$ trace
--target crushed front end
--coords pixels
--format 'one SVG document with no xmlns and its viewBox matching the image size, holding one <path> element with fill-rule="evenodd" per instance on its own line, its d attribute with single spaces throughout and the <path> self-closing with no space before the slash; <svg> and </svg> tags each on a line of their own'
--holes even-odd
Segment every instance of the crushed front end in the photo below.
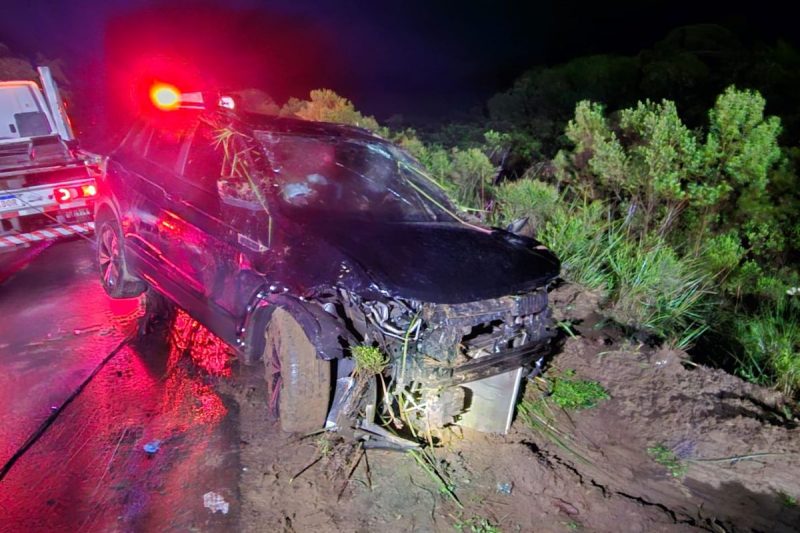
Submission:
<svg viewBox="0 0 800 533">
<path fill-rule="evenodd" d="M 470 427 L 484 432 L 505 433 L 509 428 L 523 375 L 536 365 L 547 349 L 554 334 L 547 305 L 547 290 L 543 287 L 525 294 L 457 304 L 434 304 L 388 297 L 382 300 L 366 300 L 339 288 L 337 302 L 329 301 L 322 305 L 331 313 L 338 313 L 362 339 L 363 344 L 378 346 L 387 357 L 387 365 L 374 390 L 368 387 L 360 392 L 367 400 L 344 399 L 350 389 L 355 389 L 353 378 L 340 374 L 336 397 L 329 421 L 329 427 L 341 424 L 343 411 L 351 411 L 351 415 L 370 418 L 373 413 L 396 428 L 413 435 L 452 425 Z"/>
</svg>

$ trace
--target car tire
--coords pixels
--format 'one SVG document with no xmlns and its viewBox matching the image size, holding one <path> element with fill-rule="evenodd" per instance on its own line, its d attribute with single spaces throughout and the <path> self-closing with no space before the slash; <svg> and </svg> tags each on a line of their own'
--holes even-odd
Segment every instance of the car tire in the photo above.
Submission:
<svg viewBox="0 0 800 533">
<path fill-rule="evenodd" d="M 299 323 L 288 311 L 278 308 L 273 311 L 265 336 L 266 340 L 263 358 L 265 366 L 268 405 L 272 414 L 277 416 L 282 430 L 288 432 L 308 433 L 322 428 L 329 408 L 331 389 L 331 363 L 318 357 L 317 351 Z"/>
<path fill-rule="evenodd" d="M 96 224 L 97 263 L 99 268 L 101 284 L 106 293 L 112 298 L 118 299 L 135 297 L 141 295 L 147 288 L 145 283 L 132 277 L 129 272 L 125 257 L 122 233 L 116 221 L 112 218 L 102 218 Z"/>
</svg>

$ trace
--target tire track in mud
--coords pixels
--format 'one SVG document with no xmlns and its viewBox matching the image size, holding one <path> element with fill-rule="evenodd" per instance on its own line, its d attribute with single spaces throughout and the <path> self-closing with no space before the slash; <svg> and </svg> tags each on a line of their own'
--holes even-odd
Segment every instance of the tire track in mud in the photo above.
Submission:
<svg viewBox="0 0 800 533">
<path fill-rule="evenodd" d="M 543 450 L 534 443 L 523 439 L 519 443 L 527 447 L 537 460 L 545 464 L 550 468 L 555 470 L 560 468 L 569 472 L 575 478 L 580 486 L 599 490 L 604 498 L 621 498 L 635 502 L 640 505 L 657 509 L 667 516 L 675 525 L 685 525 L 708 531 L 721 531 L 711 526 L 703 524 L 681 511 L 677 511 L 664 504 L 650 501 L 640 496 L 632 495 L 620 490 L 613 489 L 608 485 L 598 482 L 595 478 L 583 473 L 573 463 L 554 453 Z"/>
</svg>

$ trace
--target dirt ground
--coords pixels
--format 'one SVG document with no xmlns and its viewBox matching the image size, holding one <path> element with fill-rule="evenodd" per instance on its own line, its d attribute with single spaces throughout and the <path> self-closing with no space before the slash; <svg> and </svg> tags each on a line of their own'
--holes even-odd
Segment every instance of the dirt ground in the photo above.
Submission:
<svg viewBox="0 0 800 533">
<path fill-rule="evenodd" d="M 556 320 L 575 322 L 576 338 L 566 337 L 547 364 L 547 378 L 572 369 L 579 378 L 600 381 L 611 397 L 594 408 L 577 412 L 553 411 L 561 442 L 517 419 L 508 436 L 456 433 L 434 453 L 460 503 L 455 503 L 410 455 L 375 450 L 347 455 L 339 445 L 327 453 L 318 435 L 303 439 L 282 433 L 267 414 L 262 366 L 231 366 L 226 347 L 183 314 L 161 332 L 165 336 L 140 339 L 119 351 L 0 483 L 0 531 L 129 531 L 155 524 L 168 531 L 467 531 L 475 533 L 527 531 L 800 531 L 800 476 L 800 430 L 785 398 L 722 372 L 693 364 L 684 353 L 635 346 L 598 320 L 597 296 L 564 286 L 550 294 Z M 97 284 L 89 248 L 71 242 L 44 252 L 80 266 L 73 270 L 60 269 L 57 260 L 36 262 L 5 287 L 2 302 L 9 317 L 3 337 L 7 403 L 4 441 L 11 452 L 19 448 L 34 428 L 62 402 L 135 324 L 140 308 L 136 301 L 108 302 Z M 675 478 L 646 451 L 657 444 L 674 451 L 687 471 Z M 214 513 L 205 506 L 205 494 L 213 490 L 231 504 L 229 513 Z M 142 445 L 156 438 L 164 444 L 154 457 L 145 456 Z M 116 337 L 94 326 L 108 323 L 120 326 Z M 39 305 L 17 312 L 33 293 Z M 539 391 L 539 383 L 529 383 L 527 396 Z"/>
<path fill-rule="evenodd" d="M 326 456 L 317 436 L 303 439 L 281 433 L 265 409 L 261 368 L 239 369 L 240 379 L 224 382 L 225 393 L 238 401 L 241 425 L 241 529 L 245 531 L 370 531 L 387 528 L 393 531 L 498 531 L 554 531 L 771 531 L 800 531 L 800 508 L 790 500 L 800 497 L 800 430 L 795 419 L 787 418 L 786 400 L 776 393 L 747 383 L 721 371 L 693 365 L 682 352 L 635 347 L 617 338 L 613 331 L 591 327 L 588 319 L 576 338 L 568 338 L 549 365 L 549 373 L 573 369 L 580 378 L 599 381 L 611 396 L 594 408 L 572 413 L 558 412 L 554 424 L 566 438 L 559 443 L 517 419 L 508 435 L 457 434 L 435 454 L 449 475 L 461 507 L 439 489 L 439 484 L 408 455 L 372 450 L 356 462 L 361 453 L 344 459 L 335 452 Z M 647 449 L 658 444 L 674 451 L 686 468 L 685 476 L 675 477 L 648 455 Z M 578 308 L 572 294 L 567 310 Z"/>
</svg>

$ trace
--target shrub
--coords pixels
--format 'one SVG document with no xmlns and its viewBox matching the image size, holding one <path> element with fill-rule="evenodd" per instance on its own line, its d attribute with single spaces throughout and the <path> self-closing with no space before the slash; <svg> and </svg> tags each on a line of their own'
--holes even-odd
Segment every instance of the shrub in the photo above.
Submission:
<svg viewBox="0 0 800 533">
<path fill-rule="evenodd" d="M 492 183 L 497 173 L 497 170 L 486 155 L 480 150 L 476 148 L 470 148 L 465 150 L 453 149 L 452 156 L 451 176 L 454 186 L 454 193 L 458 202 L 464 206 L 482 209 L 485 208 L 487 197 L 487 189 Z"/>
<path fill-rule="evenodd" d="M 383 134 L 387 131 L 380 127 L 375 118 L 371 116 L 366 116 L 357 111 L 351 101 L 328 89 L 317 89 L 310 92 L 308 101 L 291 98 L 283 107 L 279 113 L 283 116 L 293 116 L 301 119 L 346 124 L 361 127 L 377 133 Z"/>
<path fill-rule="evenodd" d="M 554 210 L 549 219 L 542 227 L 537 236 L 542 242 L 556 253 L 561 261 L 563 277 L 588 289 L 599 289 L 607 293 L 613 285 L 606 266 L 606 254 L 609 247 L 613 247 L 619 236 L 609 231 L 610 227 L 606 219 L 607 210 L 601 202 L 586 203 L 575 202 L 569 205 L 564 205 Z"/>
<path fill-rule="evenodd" d="M 606 313 L 617 322 L 630 328 L 656 335 L 679 348 L 686 348 L 701 334 L 706 330 L 712 309 L 710 296 L 713 292 L 710 277 L 694 259 L 679 257 L 670 246 L 661 241 L 646 244 L 620 240 L 617 245 L 608 250 L 608 260 L 614 285 L 610 305 Z"/>
<path fill-rule="evenodd" d="M 556 177 L 582 195 L 607 200 L 617 216 L 625 218 L 641 240 L 656 232 L 659 237 L 671 237 L 672 242 L 689 243 L 688 249 L 698 252 L 708 235 L 734 228 L 742 242 L 755 253 L 763 255 L 781 251 L 784 238 L 776 226 L 775 211 L 768 194 L 769 174 L 778 169 L 781 157 L 777 141 L 781 126 L 777 117 L 764 117 L 764 100 L 756 91 L 740 91 L 731 86 L 719 98 L 709 114 L 708 134 L 704 137 L 684 125 L 673 102 L 640 102 L 636 107 L 620 111 L 616 119 L 607 118 L 602 105 L 585 101 L 576 105 L 575 116 L 567 125 L 566 136 L 575 147 L 560 151 L 554 162 Z"/>
<path fill-rule="evenodd" d="M 767 384 L 773 383 L 785 393 L 791 395 L 800 390 L 800 308 L 794 297 L 780 299 L 777 305 L 764 307 L 753 316 L 740 315 L 736 317 L 735 331 L 736 337 L 743 349 L 743 355 L 739 356 L 739 373 L 745 378 L 756 383 Z"/>
<path fill-rule="evenodd" d="M 516 181 L 505 182 L 494 190 L 497 212 L 502 215 L 502 222 L 509 223 L 520 218 L 527 217 L 531 225 L 537 233 L 542 225 L 551 218 L 559 207 L 560 197 L 557 189 L 553 186 L 535 179 L 524 178 Z"/>
</svg>

